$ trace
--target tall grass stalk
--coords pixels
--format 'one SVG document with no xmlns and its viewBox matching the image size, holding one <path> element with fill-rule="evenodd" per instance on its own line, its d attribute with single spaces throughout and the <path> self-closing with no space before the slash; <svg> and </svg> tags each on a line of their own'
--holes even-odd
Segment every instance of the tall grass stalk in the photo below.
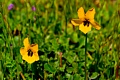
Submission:
<svg viewBox="0 0 120 80">
<path fill-rule="evenodd" d="M 87 65 L 86 67 L 87 61 L 87 33 L 85 36 L 85 80 L 87 80 Z"/>
</svg>

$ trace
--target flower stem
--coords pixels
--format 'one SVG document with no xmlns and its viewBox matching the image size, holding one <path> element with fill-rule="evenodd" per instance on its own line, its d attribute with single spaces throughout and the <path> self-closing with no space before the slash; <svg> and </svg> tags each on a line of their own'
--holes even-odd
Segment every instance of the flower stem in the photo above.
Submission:
<svg viewBox="0 0 120 80">
<path fill-rule="evenodd" d="M 87 80 L 87 66 L 86 68 L 87 60 L 87 33 L 85 36 L 85 80 Z"/>
</svg>

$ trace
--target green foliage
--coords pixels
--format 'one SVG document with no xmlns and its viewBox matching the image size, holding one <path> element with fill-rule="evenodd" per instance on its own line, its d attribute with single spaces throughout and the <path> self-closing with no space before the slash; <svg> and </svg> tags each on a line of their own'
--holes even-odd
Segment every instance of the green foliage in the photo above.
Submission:
<svg viewBox="0 0 120 80">
<path fill-rule="evenodd" d="M 70 23 L 71 19 L 77 18 L 77 12 L 78 8 L 82 6 L 85 10 L 85 13 L 89 9 L 93 7 L 95 8 L 96 12 L 95 16 L 95 20 L 101 25 L 101 30 L 97 31 L 94 27 L 88 34 L 87 51 L 87 76 L 89 79 L 100 80 L 116 80 L 116 71 L 117 71 L 116 67 L 120 65 L 119 58 L 120 60 L 120 53 L 119 55 L 120 49 L 120 22 L 119 24 L 120 18 L 120 1 L 118 0 L 81 0 L 1 0 L 0 3 L 0 80 L 25 80 L 23 79 L 30 80 L 66 80 L 84 80 L 85 76 L 85 35 L 79 31 L 78 27 L 75 27 Z M 27 36 L 31 43 L 37 43 L 39 47 L 39 51 L 38 52 L 40 60 L 33 63 L 29 64 L 23 60 L 20 54 L 20 49 L 23 45 L 23 41 Z M 11 11 L 7 9 L 10 3 L 14 3 L 14 7 Z M 36 6 L 36 11 L 32 11 L 32 6 Z M 62 58 L 60 55 L 62 52 Z"/>
</svg>

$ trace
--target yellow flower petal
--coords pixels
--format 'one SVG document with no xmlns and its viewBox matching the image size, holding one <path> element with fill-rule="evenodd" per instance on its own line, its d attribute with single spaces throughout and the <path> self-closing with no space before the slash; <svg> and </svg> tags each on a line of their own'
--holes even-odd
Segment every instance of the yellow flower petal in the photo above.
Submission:
<svg viewBox="0 0 120 80">
<path fill-rule="evenodd" d="M 90 30 L 91 32 L 91 27 L 90 23 L 88 27 L 87 24 L 85 27 L 83 22 L 82 24 L 79 25 L 79 30 L 83 32 L 85 34 L 89 32 Z"/>
<path fill-rule="evenodd" d="M 22 59 L 26 61 L 31 64 L 32 63 L 39 60 L 39 56 L 34 55 L 34 52 L 32 56 L 28 56 L 27 54 L 22 57 Z"/>
<path fill-rule="evenodd" d="M 85 17 L 88 21 L 94 20 L 95 10 L 93 7 L 92 9 L 90 9 L 86 12 Z"/>
<path fill-rule="evenodd" d="M 83 22 L 79 20 L 81 19 L 72 19 L 71 22 L 74 26 L 78 26 Z"/>
<path fill-rule="evenodd" d="M 81 21 L 84 21 L 85 19 L 85 15 L 83 7 L 80 7 L 78 10 L 78 16 Z"/>
<path fill-rule="evenodd" d="M 31 57 L 27 55 L 26 55 L 22 57 L 22 59 L 31 64 L 31 63 L 36 62 L 34 61 L 36 60 Z"/>
<path fill-rule="evenodd" d="M 38 52 L 38 44 L 33 44 L 31 45 L 30 46 L 30 47 L 33 53 L 34 52 Z"/>
<path fill-rule="evenodd" d="M 95 21 L 93 20 L 89 22 L 93 25 L 91 26 L 95 27 L 98 31 L 99 30 L 101 29 L 100 25 Z"/>
<path fill-rule="evenodd" d="M 22 55 L 22 59 L 28 62 L 28 63 L 32 63 L 39 60 L 38 51 L 38 44 L 34 44 L 30 45 L 28 38 L 25 38 L 23 42 L 23 43 L 25 47 L 24 48 L 20 48 L 20 54 Z"/>
<path fill-rule="evenodd" d="M 37 62 L 39 59 L 38 53 L 34 53 L 34 56 Z"/>
<path fill-rule="evenodd" d="M 22 56 L 26 54 L 25 53 L 28 51 L 24 48 L 20 48 L 20 53 Z"/>
<path fill-rule="evenodd" d="M 31 45 L 30 44 L 28 38 L 25 38 L 23 42 L 23 43 L 26 49 L 27 48 Z"/>
</svg>

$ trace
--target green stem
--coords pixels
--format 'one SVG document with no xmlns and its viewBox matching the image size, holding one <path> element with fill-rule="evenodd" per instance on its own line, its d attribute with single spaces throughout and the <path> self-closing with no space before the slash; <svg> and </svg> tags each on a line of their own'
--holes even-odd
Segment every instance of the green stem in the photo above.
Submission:
<svg viewBox="0 0 120 80">
<path fill-rule="evenodd" d="M 48 79 L 47 78 L 47 74 L 45 70 L 44 71 L 44 80 Z"/>
<path fill-rule="evenodd" d="M 87 66 L 86 68 L 87 60 L 87 33 L 85 36 L 86 40 L 85 38 L 85 80 L 87 80 Z"/>
</svg>

